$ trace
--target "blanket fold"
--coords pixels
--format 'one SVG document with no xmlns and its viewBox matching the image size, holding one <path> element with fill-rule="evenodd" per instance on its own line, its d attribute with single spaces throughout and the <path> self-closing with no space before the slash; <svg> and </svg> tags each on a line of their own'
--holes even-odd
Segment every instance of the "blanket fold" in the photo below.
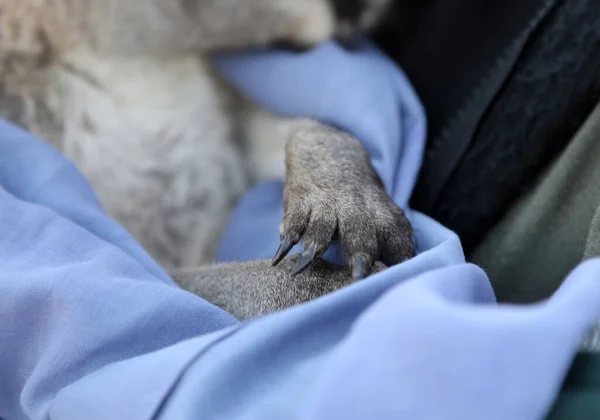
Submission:
<svg viewBox="0 0 600 420">
<path fill-rule="evenodd" d="M 203 300 L 177 288 L 128 235 L 102 213 L 88 185 L 62 157 L 36 139 L 5 123 L 0 126 L 0 389 L 0 418 L 9 419 L 229 419 L 354 419 L 439 418 L 525 420 L 542 417 L 550 408 L 570 363 L 588 329 L 600 315 L 600 260 L 589 261 L 574 271 L 551 299 L 540 305 L 522 307 L 498 305 L 484 271 L 466 263 L 457 235 L 426 216 L 409 211 L 421 253 L 416 257 L 347 288 L 295 308 L 242 324 Z M 425 137 L 425 119 L 422 107 L 402 72 L 370 45 L 352 53 L 330 43 L 304 55 L 264 51 L 219 58 L 218 68 L 236 85 L 277 113 L 309 115 L 352 132 L 365 144 L 393 200 L 406 208 L 421 160 Z M 280 185 L 264 184 L 249 192 L 239 207 L 221 246 L 221 259 L 257 258 L 274 252 L 276 227 L 281 215 Z"/>
</svg>

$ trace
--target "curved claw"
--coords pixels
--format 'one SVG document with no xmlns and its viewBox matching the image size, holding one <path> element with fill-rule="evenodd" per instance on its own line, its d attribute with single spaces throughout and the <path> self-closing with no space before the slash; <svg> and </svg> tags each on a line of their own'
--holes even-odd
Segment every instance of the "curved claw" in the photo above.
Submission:
<svg viewBox="0 0 600 420">
<path fill-rule="evenodd" d="M 281 262 L 290 251 L 296 243 L 297 241 L 292 240 L 288 235 L 282 235 L 280 241 L 280 245 L 275 255 L 272 260 L 272 266 L 275 266 Z"/>
<path fill-rule="evenodd" d="M 313 262 L 318 258 L 317 251 L 317 245 L 307 245 L 302 253 L 298 262 L 293 268 L 291 273 L 292 277 L 295 276 L 303 271 Z"/>
<path fill-rule="evenodd" d="M 352 273 L 354 281 L 358 281 L 364 279 L 370 273 L 372 266 L 371 260 L 368 256 L 363 254 L 359 254 L 354 257 L 352 264 L 353 269 Z"/>
</svg>

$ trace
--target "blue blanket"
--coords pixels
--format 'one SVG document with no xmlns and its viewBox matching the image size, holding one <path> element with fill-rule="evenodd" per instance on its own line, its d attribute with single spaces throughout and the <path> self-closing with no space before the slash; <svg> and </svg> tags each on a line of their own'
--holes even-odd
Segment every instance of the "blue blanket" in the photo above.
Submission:
<svg viewBox="0 0 600 420">
<path fill-rule="evenodd" d="M 573 272 L 553 298 L 541 304 L 519 307 L 496 304 L 488 279 L 479 268 L 465 263 L 458 237 L 421 213 L 408 212 L 414 225 L 420 254 L 415 258 L 347 288 L 290 310 L 241 324 L 221 310 L 178 288 L 125 231 L 105 216 L 88 184 L 68 161 L 40 141 L 4 122 L 0 122 L 0 418 L 5 419 L 228 419 L 468 419 L 528 420 L 544 416 L 587 329 L 600 317 L 600 261 L 589 261 Z M 309 115 L 354 133 L 367 146 L 391 196 L 406 208 L 420 162 L 425 138 L 425 116 L 416 97 L 401 71 L 366 43 L 359 52 L 347 52 L 331 44 L 302 55 L 273 51 L 221 57 L 216 62 L 225 76 L 259 102 L 285 115 Z M 245 197 L 226 232 L 220 252 L 220 260 L 270 257 L 277 247 L 277 228 L 281 215 L 281 184 L 260 184 Z"/>
</svg>

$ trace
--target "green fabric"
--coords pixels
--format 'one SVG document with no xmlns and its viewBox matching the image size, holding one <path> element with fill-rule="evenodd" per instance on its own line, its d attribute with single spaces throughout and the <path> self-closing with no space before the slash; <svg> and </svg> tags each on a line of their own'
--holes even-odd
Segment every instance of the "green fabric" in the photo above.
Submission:
<svg viewBox="0 0 600 420">
<path fill-rule="evenodd" d="M 591 258 L 600 256 L 600 205 L 595 214 L 590 226 L 588 235 L 584 254 L 584 258 Z M 600 162 L 598 162 L 599 167 L 600 166 Z"/>
<path fill-rule="evenodd" d="M 534 188 L 526 192 L 478 246 L 469 258 L 487 271 L 499 301 L 518 302 L 534 302 L 550 296 L 558 287 L 568 273 L 583 259 L 600 256 L 600 103 L 564 151 L 539 179 Z M 548 420 L 600 420 L 600 320 L 582 345 L 582 350 L 575 358 L 561 390 L 548 416 Z"/>
<path fill-rule="evenodd" d="M 561 391 L 547 420 L 600 420 L 600 321 L 588 336 L 583 346 L 585 351 L 576 357 L 565 380 Z M 600 206 L 599 206 L 591 223 L 584 252 L 584 258 L 600 257 Z"/>
<path fill-rule="evenodd" d="M 582 353 L 576 357 L 566 378 L 560 393 L 555 402 L 555 404 L 546 420 L 596 420 L 600 419 L 600 354 Z"/>
<path fill-rule="evenodd" d="M 600 106 L 598 105 L 568 146 L 537 182 L 534 188 L 524 194 L 472 253 L 470 260 L 483 268 L 489 276 L 499 301 L 522 303 L 541 300 L 551 295 L 574 266 L 582 260 L 587 244 L 598 242 L 595 247 L 600 247 L 600 220 L 597 227 L 591 223 L 600 205 Z M 590 226 L 597 230 L 590 231 Z"/>
</svg>

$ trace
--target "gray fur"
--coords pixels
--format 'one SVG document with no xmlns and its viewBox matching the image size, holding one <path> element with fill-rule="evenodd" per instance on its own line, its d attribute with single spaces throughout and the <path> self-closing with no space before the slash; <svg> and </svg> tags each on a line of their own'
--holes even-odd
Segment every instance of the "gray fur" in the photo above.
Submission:
<svg viewBox="0 0 600 420">
<path fill-rule="evenodd" d="M 412 255 L 407 242 L 411 229 L 402 213 L 385 194 L 358 142 L 349 136 L 310 121 L 281 118 L 258 107 L 227 86 L 213 71 L 204 54 L 220 50 L 285 42 L 308 48 L 350 28 L 367 29 L 390 0 L 349 1 L 360 7 L 342 10 L 343 0 L 53 0 L 0 0 L 0 114 L 50 142 L 75 162 L 93 186 L 109 215 L 124 225 L 161 264 L 172 271 L 211 262 L 217 240 L 235 202 L 251 183 L 267 178 L 283 178 L 287 154 L 286 215 L 284 226 L 295 223 L 298 229 L 307 228 L 304 240 L 324 248 L 337 232 L 351 259 L 360 254 L 362 264 L 378 257 L 398 262 Z M 261 293 L 255 284 L 251 302 L 239 302 L 227 308 L 246 317 L 263 311 L 259 308 L 282 308 L 324 292 L 319 287 L 300 293 L 292 284 L 288 294 Z M 263 270 L 258 262 L 241 270 L 239 265 L 219 266 L 218 273 L 241 284 L 281 281 L 280 268 Z M 182 285 L 217 303 L 223 300 L 223 291 L 214 286 L 214 280 L 195 276 L 194 284 L 182 280 Z M 317 262 L 311 278 L 321 281 L 332 273 L 329 269 L 319 273 Z M 296 209 L 310 209 L 310 219 Z M 198 269 L 213 273 L 213 266 Z"/>
<path fill-rule="evenodd" d="M 292 244 L 302 240 L 306 249 L 303 255 L 284 258 L 278 266 L 272 267 L 272 261 L 258 261 L 213 265 L 173 272 L 174 279 L 182 287 L 225 309 L 240 319 L 247 319 L 289 307 L 318 297 L 350 284 L 354 277 L 349 267 L 332 265 L 317 258 L 337 236 L 354 269 L 357 256 L 365 256 L 368 265 L 366 274 L 379 271 L 385 267 L 384 263 L 374 264 L 377 259 L 389 264 L 396 264 L 414 256 L 411 226 L 401 209 L 389 198 L 371 165 L 368 153 L 358 141 L 346 133 L 309 121 L 302 121 L 291 134 L 286 146 L 286 182 L 284 192 L 284 219 L 281 227 L 282 237 L 293 236 Z M 311 265 L 294 277 L 291 273 L 305 257 L 309 250 Z"/>
<path fill-rule="evenodd" d="M 339 238 L 344 252 L 350 261 L 360 255 L 365 256 L 371 265 L 378 257 L 387 264 L 396 264 L 414 256 L 411 226 L 403 212 L 386 193 L 380 180 L 371 165 L 368 153 L 357 139 L 341 131 L 315 123 L 299 129 L 292 135 L 286 146 L 286 182 L 284 192 L 284 217 L 281 230 L 283 235 L 291 235 L 295 241 L 301 237 L 305 245 L 316 247 L 318 253 L 324 252 L 334 236 Z"/>
<path fill-rule="evenodd" d="M 262 260 L 234 263 L 209 265 L 193 269 L 182 269 L 172 273 L 174 280 L 183 288 L 197 295 L 204 297 L 212 303 L 224 309 L 240 320 L 247 320 L 255 317 L 282 310 L 317 298 L 353 283 L 350 267 L 339 266 L 320 260 L 303 272 L 294 277 L 289 273 L 299 260 L 299 255 L 294 255 L 286 259 L 276 267 L 272 267 L 270 260 Z M 382 270 L 386 267 L 378 262 L 374 267 L 374 273 Z"/>
</svg>

